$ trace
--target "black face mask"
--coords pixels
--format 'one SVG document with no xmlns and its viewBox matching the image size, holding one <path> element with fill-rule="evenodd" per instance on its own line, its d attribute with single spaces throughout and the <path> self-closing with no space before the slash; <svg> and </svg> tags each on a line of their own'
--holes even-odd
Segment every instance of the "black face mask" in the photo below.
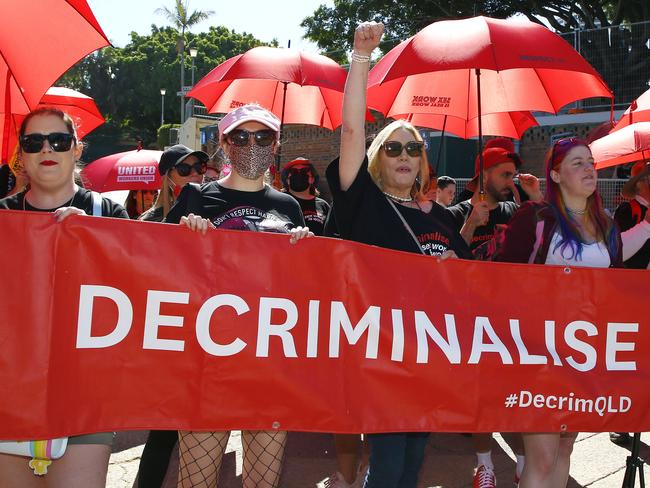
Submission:
<svg viewBox="0 0 650 488">
<path fill-rule="evenodd" d="M 306 170 L 293 171 L 290 173 L 289 182 L 289 186 L 291 190 L 296 192 L 300 192 L 304 191 L 308 189 L 310 185 L 309 179 L 310 173 L 309 169 L 304 169 Z"/>
</svg>

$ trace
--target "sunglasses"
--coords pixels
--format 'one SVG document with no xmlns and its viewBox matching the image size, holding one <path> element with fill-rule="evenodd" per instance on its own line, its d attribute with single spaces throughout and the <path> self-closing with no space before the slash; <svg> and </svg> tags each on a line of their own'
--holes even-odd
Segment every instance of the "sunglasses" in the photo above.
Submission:
<svg viewBox="0 0 650 488">
<path fill-rule="evenodd" d="M 563 149 L 576 144 L 582 142 L 580 138 L 574 137 L 569 137 L 567 138 L 563 138 L 556 141 L 553 146 L 551 153 L 551 162 L 553 163 L 553 167 L 557 166 L 558 161 L 556 161 L 556 154 L 558 147 Z M 566 152 L 562 154 L 563 158 Z"/>
<path fill-rule="evenodd" d="M 72 144 L 76 137 L 70 133 L 53 132 L 55 133 L 45 134 L 36 133 L 23 135 L 19 139 L 19 144 L 24 153 L 37 153 L 41 151 L 44 145 L 45 140 L 47 140 L 49 145 L 54 152 L 65 152 L 71 149 Z"/>
<path fill-rule="evenodd" d="M 410 141 L 403 145 L 400 141 L 388 141 L 384 143 L 383 142 L 382 146 L 387 156 L 392 157 L 397 157 L 401 155 L 404 149 L 406 149 L 407 154 L 412 157 L 422 156 L 422 150 L 424 145 L 423 142 L 415 141 Z"/>
<path fill-rule="evenodd" d="M 269 129 L 264 129 L 252 132 L 242 129 L 233 129 L 227 136 L 228 142 L 236 146 L 243 146 L 248 145 L 250 137 L 253 134 L 255 143 L 260 146 L 268 146 L 276 139 L 276 132 Z"/>
<path fill-rule="evenodd" d="M 193 169 L 198 175 L 203 175 L 207 170 L 207 162 L 197 162 L 192 165 L 182 162 L 174 166 L 174 168 L 181 177 L 185 177 L 190 175 Z"/>
</svg>

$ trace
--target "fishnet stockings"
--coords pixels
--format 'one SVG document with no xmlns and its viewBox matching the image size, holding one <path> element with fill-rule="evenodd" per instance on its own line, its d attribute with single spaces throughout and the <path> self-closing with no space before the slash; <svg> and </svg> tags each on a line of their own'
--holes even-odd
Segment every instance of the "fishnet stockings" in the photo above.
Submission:
<svg viewBox="0 0 650 488">
<path fill-rule="evenodd" d="M 179 431 L 179 451 L 180 455 L 179 464 L 178 488 L 216 488 L 223 454 L 226 448 L 229 437 L 229 432 L 201 432 Z"/>
<path fill-rule="evenodd" d="M 242 441 L 244 453 L 243 470 L 243 488 L 274 488 L 278 486 L 281 474 L 283 457 L 287 438 L 287 432 L 279 431 L 242 431 Z"/>
<path fill-rule="evenodd" d="M 229 437 L 229 432 L 199 432 L 179 431 L 180 462 L 178 488 L 216 488 L 222 459 Z M 282 463 L 287 436 L 287 432 L 277 431 L 242 431 L 242 441 L 244 454 L 243 465 L 243 488 L 274 488 L 278 486 L 282 468 Z"/>
</svg>

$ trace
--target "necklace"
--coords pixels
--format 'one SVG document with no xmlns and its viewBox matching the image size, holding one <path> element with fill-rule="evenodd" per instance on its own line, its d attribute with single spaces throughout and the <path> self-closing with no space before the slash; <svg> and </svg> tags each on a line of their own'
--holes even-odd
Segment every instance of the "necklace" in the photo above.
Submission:
<svg viewBox="0 0 650 488">
<path fill-rule="evenodd" d="M 400 203 L 412 202 L 414 200 L 412 196 L 407 198 L 396 196 L 384 191 L 382 191 L 383 194 L 392 199 Z"/>
<path fill-rule="evenodd" d="M 64 204 L 59 206 L 57 208 L 74 206 L 73 205 L 73 203 L 77 194 L 76 190 L 75 192 L 70 200 Z M 27 210 L 26 207 L 26 198 L 27 192 L 23 195 L 22 208 L 23 211 Z M 38 208 L 31 205 L 29 206 L 35 209 L 37 209 Z"/>
<path fill-rule="evenodd" d="M 576 210 L 572 209 L 567 206 L 567 208 L 566 206 L 568 212 L 575 215 L 585 215 L 587 212 L 587 208 L 585 208 L 581 210 Z"/>
</svg>

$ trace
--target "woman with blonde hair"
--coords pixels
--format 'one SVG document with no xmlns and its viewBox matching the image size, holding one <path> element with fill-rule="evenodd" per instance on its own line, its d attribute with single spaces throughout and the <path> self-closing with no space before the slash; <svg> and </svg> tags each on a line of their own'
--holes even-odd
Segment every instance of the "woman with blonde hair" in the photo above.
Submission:
<svg viewBox="0 0 650 488">
<path fill-rule="evenodd" d="M 358 26 L 355 32 L 353 54 L 344 94 L 340 155 L 327 169 L 327 177 L 334 200 L 333 208 L 341 237 L 346 239 L 387 248 L 443 258 L 455 256 L 471 259 L 470 249 L 456 230 L 448 212 L 436 203 L 426 199 L 429 168 L 423 141 L 418 131 L 409 123 L 402 121 L 392 122 L 377 135 L 366 152 L 365 116 L 366 108 L 366 86 L 371 52 L 378 46 L 384 26 L 371 21 Z M 369 471 L 365 481 L 365 488 L 415 488 L 423 459 L 428 433 L 422 432 L 369 434 L 370 449 Z M 331 487 L 348 487 L 350 481 L 336 475 Z"/>
</svg>

